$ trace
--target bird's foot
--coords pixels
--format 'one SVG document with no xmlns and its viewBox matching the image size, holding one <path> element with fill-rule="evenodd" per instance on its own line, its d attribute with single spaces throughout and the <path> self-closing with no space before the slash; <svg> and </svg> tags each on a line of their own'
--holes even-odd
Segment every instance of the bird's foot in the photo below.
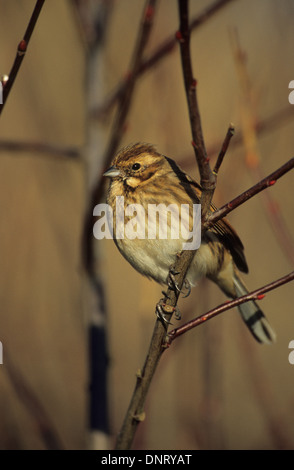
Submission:
<svg viewBox="0 0 294 470">
<path fill-rule="evenodd" d="M 166 304 L 166 300 L 168 296 L 164 291 L 165 298 L 160 300 L 157 304 L 156 307 L 156 313 L 157 317 L 165 326 L 170 324 L 171 325 L 172 324 L 169 320 L 172 314 L 174 314 L 176 319 L 179 320 L 181 319 L 181 314 L 179 309 L 176 305 L 175 307 L 170 305 Z"/>
<path fill-rule="evenodd" d="M 183 298 L 185 298 L 189 296 L 191 292 L 192 287 L 191 286 L 190 282 L 186 279 L 185 278 L 183 285 L 183 286 L 186 291 L 184 294 L 183 289 L 183 287 L 181 293 L 183 294 Z"/>
<path fill-rule="evenodd" d="M 177 271 L 174 271 L 176 270 L 172 267 L 169 271 L 167 282 L 168 287 L 178 293 L 182 292 L 181 291 L 176 280 L 175 276 L 181 272 Z"/>
<path fill-rule="evenodd" d="M 168 275 L 167 284 L 169 288 L 173 290 L 177 293 L 182 293 L 184 298 L 188 297 L 190 295 L 191 291 L 191 286 L 190 282 L 186 279 L 184 281 L 182 289 L 180 289 L 175 277 L 175 276 L 180 273 L 173 268 L 171 268 Z"/>
</svg>

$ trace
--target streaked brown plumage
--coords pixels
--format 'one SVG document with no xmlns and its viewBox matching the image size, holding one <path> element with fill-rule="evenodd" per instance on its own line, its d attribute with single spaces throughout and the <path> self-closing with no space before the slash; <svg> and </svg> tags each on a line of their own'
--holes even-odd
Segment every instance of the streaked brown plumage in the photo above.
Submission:
<svg viewBox="0 0 294 470">
<path fill-rule="evenodd" d="M 177 253 L 182 251 L 183 244 L 186 240 L 180 236 L 176 239 L 148 239 L 147 236 L 142 239 L 117 238 L 116 215 L 116 196 L 124 196 L 124 202 L 125 208 L 131 204 L 141 204 L 147 210 L 148 204 L 175 204 L 179 206 L 183 204 L 189 204 L 190 210 L 190 224 L 192 220 L 192 205 L 200 203 L 201 187 L 180 169 L 173 160 L 158 153 L 152 145 L 143 143 L 136 143 L 123 148 L 115 157 L 111 166 L 104 175 L 111 178 L 107 199 L 107 203 L 113 208 L 114 232 L 114 240 L 120 252 L 134 268 L 142 274 L 162 284 L 166 284 L 170 268 L 175 262 Z M 237 271 L 247 273 L 248 269 L 242 242 L 227 220 L 221 219 L 204 236 L 192 262 L 186 277 L 187 281 L 192 285 L 199 279 L 205 276 L 215 282 L 229 298 L 234 298 L 246 294 L 247 290 Z M 261 342 L 268 343 L 274 340 L 275 335 L 264 315 L 254 301 L 250 301 L 239 306 L 239 310 L 243 319 L 256 339 Z M 127 223 L 131 216 L 125 216 L 124 223 Z M 211 206 L 212 212 L 216 208 Z"/>
</svg>

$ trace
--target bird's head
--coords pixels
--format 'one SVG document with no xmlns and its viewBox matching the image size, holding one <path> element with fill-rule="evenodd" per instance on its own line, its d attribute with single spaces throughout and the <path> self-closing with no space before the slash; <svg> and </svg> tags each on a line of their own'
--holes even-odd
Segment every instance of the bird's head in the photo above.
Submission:
<svg viewBox="0 0 294 470">
<path fill-rule="evenodd" d="M 114 159 L 111 167 L 103 175 L 111 178 L 111 179 L 122 182 L 130 189 L 136 189 L 139 185 L 143 185 L 146 183 L 150 183 L 151 180 L 161 175 L 164 171 L 165 167 L 169 170 L 165 157 L 156 151 L 154 147 L 150 144 L 140 143 L 136 143 L 123 148 L 119 152 Z"/>
</svg>

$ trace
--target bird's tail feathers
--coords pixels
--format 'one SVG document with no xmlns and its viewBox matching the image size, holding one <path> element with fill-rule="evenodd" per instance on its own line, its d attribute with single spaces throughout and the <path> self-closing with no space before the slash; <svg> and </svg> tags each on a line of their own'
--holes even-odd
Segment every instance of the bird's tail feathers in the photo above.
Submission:
<svg viewBox="0 0 294 470">
<path fill-rule="evenodd" d="M 261 343 L 265 343 L 270 344 L 275 341 L 276 335 L 265 316 L 255 301 L 252 300 L 239 305 L 238 308 L 242 318 L 249 329 L 257 341 Z M 234 277 L 234 284 L 237 296 L 240 297 L 247 294 L 248 291 L 243 282 L 235 272 Z"/>
</svg>

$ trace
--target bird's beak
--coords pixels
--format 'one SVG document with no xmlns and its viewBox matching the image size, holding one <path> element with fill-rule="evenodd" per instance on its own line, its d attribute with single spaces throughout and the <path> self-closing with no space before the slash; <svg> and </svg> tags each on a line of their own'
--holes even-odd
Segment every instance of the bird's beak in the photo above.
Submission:
<svg viewBox="0 0 294 470">
<path fill-rule="evenodd" d="M 106 169 L 106 173 L 105 171 L 103 175 L 104 176 L 112 178 L 116 177 L 120 175 L 120 170 L 118 169 L 114 166 L 110 167 L 107 171 Z"/>
</svg>

